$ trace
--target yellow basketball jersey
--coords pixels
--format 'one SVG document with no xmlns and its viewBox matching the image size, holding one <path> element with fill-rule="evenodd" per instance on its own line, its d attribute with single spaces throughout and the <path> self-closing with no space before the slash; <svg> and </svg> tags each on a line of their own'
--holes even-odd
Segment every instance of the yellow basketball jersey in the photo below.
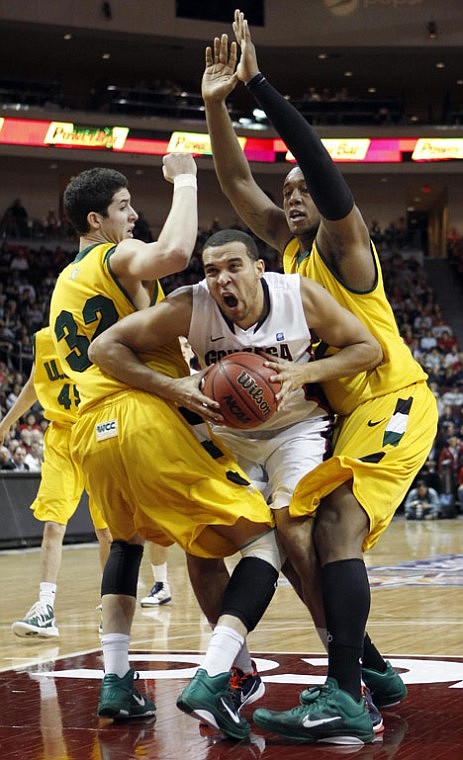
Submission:
<svg viewBox="0 0 463 760">
<path fill-rule="evenodd" d="M 63 371 L 52 337 L 50 328 L 46 327 L 34 334 L 34 373 L 33 378 L 34 386 L 38 399 L 44 410 L 44 416 L 49 420 L 71 425 L 77 419 L 77 410 L 80 400 L 76 386 Z"/>
<path fill-rule="evenodd" d="M 89 360 L 88 349 L 91 341 L 112 324 L 137 310 L 129 295 L 111 270 L 110 259 L 116 247 L 111 243 L 92 245 L 80 252 L 72 263 L 65 268 L 59 276 L 52 296 L 50 308 L 50 325 L 62 365 L 78 387 L 81 400 L 79 411 L 127 388 L 125 384 L 107 375 Z M 141 358 L 155 369 L 172 377 L 188 375 L 188 369 L 183 359 L 178 340 L 172 344 L 164 347 L 151 356 L 146 355 Z M 160 283 L 156 281 L 150 285 L 150 303 L 153 304 L 165 298 Z"/>
<path fill-rule="evenodd" d="M 416 361 L 401 337 L 396 324 L 394 314 L 385 294 L 380 264 L 376 250 L 372 244 L 372 254 L 374 258 L 377 276 L 377 282 L 370 292 L 362 293 L 353 291 L 341 283 L 322 257 L 315 244 L 310 252 L 301 253 L 298 240 L 293 238 L 284 249 L 283 260 L 285 273 L 298 273 L 314 280 L 326 288 L 340 304 L 360 319 L 382 346 L 384 356 L 382 362 L 375 370 L 359 373 L 355 376 L 323 383 L 323 388 L 334 411 L 344 415 L 348 414 L 360 404 L 369 399 L 378 397 L 427 379 L 427 375 Z M 336 350 L 321 343 L 316 352 L 317 359 Z"/>
</svg>

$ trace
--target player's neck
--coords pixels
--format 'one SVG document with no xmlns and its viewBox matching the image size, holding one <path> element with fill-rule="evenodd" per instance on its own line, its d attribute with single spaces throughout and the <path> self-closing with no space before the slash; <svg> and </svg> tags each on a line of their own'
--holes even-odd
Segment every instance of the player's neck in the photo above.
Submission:
<svg viewBox="0 0 463 760">
<path fill-rule="evenodd" d="M 311 252 L 312 248 L 315 238 L 315 234 L 311 233 L 306 233 L 297 237 L 299 245 L 301 252 Z"/>
</svg>

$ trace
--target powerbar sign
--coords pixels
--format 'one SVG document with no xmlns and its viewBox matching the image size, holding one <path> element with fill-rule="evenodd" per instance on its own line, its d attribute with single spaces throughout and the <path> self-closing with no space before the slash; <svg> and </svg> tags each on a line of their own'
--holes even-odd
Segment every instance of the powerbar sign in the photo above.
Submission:
<svg viewBox="0 0 463 760">
<path fill-rule="evenodd" d="M 60 122 L 50 122 L 46 135 L 43 143 L 51 145 L 88 148 L 101 148 L 121 150 L 124 146 L 129 130 L 127 127 L 102 127 L 78 126 L 72 123 Z"/>
</svg>

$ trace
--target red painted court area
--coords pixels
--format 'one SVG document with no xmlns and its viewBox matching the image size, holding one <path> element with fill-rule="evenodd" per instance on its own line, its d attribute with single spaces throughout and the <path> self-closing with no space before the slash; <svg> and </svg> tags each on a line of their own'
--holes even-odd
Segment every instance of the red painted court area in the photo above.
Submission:
<svg viewBox="0 0 463 760">
<path fill-rule="evenodd" d="M 156 701 L 157 721 L 133 721 L 115 724 L 99 720 L 96 715 L 102 671 L 101 654 L 93 652 L 0 673 L 0 758 L 4 760 L 125 760 L 142 757 L 148 760 L 213 760 L 259 758 L 266 760 L 296 760 L 303 758 L 326 760 L 344 757 L 357 757 L 364 760 L 458 760 L 463 757 L 463 658 L 390 657 L 391 662 L 401 673 L 410 693 L 403 703 L 383 711 L 385 729 L 377 742 L 362 747 L 348 746 L 294 744 L 254 727 L 250 741 L 236 743 L 224 737 L 176 709 L 175 700 L 201 661 L 201 656 L 190 653 L 165 653 L 131 652 L 131 665 L 140 672 L 140 688 Z M 323 683 L 326 671 L 326 660 L 318 654 L 258 654 L 256 661 L 266 686 L 264 698 L 244 712 L 251 721 L 255 706 L 277 709 L 289 709 L 297 704 L 300 690 L 310 684 Z"/>
</svg>

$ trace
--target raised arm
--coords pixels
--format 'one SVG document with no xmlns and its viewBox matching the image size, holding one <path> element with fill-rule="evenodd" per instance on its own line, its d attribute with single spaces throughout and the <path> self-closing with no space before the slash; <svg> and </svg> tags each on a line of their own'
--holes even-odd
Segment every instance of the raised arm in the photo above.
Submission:
<svg viewBox="0 0 463 760">
<path fill-rule="evenodd" d="M 220 39 L 214 38 L 213 47 L 206 47 L 205 68 L 202 81 L 202 92 L 216 173 L 223 192 L 246 225 L 259 237 L 278 250 L 282 251 L 290 236 L 283 210 L 274 204 L 254 180 L 247 160 L 236 136 L 226 104 L 226 99 L 233 90 L 238 80 L 235 72 L 237 53 L 237 42 L 232 42 L 229 50 L 227 34 L 223 34 Z"/>
<path fill-rule="evenodd" d="M 321 216 L 321 221 L 317 234 L 317 242 L 324 255 L 339 269 L 339 273 L 350 285 L 364 288 L 373 286 L 375 272 L 370 250 L 370 241 L 368 229 L 355 203 L 350 189 L 313 128 L 291 103 L 270 84 L 259 70 L 254 46 L 246 19 L 240 11 L 236 11 L 233 29 L 242 53 L 236 76 L 244 83 L 259 105 L 265 112 L 280 136 L 295 158 L 305 178 L 310 195 Z"/>
<path fill-rule="evenodd" d="M 163 157 L 163 174 L 165 179 L 173 185 L 173 194 L 171 208 L 157 240 L 151 243 L 146 243 L 131 238 L 121 241 L 111 259 L 111 266 L 116 275 L 122 279 L 127 278 L 139 281 L 151 281 L 184 270 L 188 265 L 196 243 L 198 228 L 196 163 L 190 154 L 173 153 Z"/>
</svg>

